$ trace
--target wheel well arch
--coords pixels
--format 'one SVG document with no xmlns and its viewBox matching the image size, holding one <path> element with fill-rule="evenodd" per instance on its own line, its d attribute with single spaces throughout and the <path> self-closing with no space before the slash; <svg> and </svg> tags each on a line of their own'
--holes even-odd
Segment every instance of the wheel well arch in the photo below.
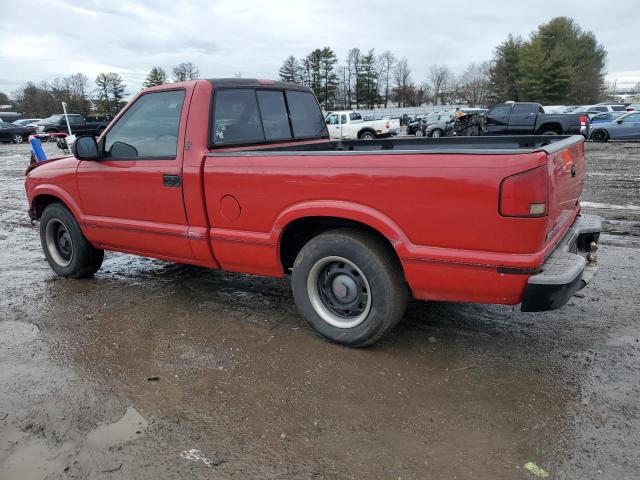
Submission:
<svg viewBox="0 0 640 480">
<path fill-rule="evenodd" d="M 376 132 L 373 128 L 369 127 L 365 127 L 358 131 L 357 135 L 358 139 L 363 133 L 368 132 L 372 133 L 375 137 L 376 133 Z"/>
<path fill-rule="evenodd" d="M 546 131 L 553 131 L 560 135 L 562 134 L 562 126 L 558 123 L 545 123 L 538 127 L 537 131 L 540 133 L 544 133 Z"/>
<path fill-rule="evenodd" d="M 54 195 L 48 194 L 40 194 L 33 198 L 32 204 L 33 218 L 38 219 L 40 218 L 45 208 L 49 205 L 53 203 L 60 203 L 69 209 L 68 205 L 66 205 L 64 201 L 58 197 Z"/>
<path fill-rule="evenodd" d="M 347 218 L 330 216 L 309 216 L 299 218 L 292 221 L 285 226 L 280 237 L 279 246 L 279 257 L 284 273 L 292 268 L 296 257 L 305 244 L 314 237 L 328 231 L 340 228 L 350 228 L 366 232 L 381 241 L 386 247 L 402 269 L 402 263 L 396 250 L 390 240 L 381 232 L 375 228 L 363 222 Z"/>
</svg>

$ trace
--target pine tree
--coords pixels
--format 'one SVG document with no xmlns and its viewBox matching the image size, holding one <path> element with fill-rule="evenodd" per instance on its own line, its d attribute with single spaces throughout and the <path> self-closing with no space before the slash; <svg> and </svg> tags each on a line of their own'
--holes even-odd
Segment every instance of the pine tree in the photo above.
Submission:
<svg viewBox="0 0 640 480">
<path fill-rule="evenodd" d="M 99 101 L 97 109 L 99 113 L 104 113 L 111 118 L 112 114 L 112 105 L 110 101 L 110 85 L 109 74 L 105 73 L 100 73 L 96 78 L 95 82 L 97 86 L 96 90 L 96 94 Z"/>
<path fill-rule="evenodd" d="M 301 83 L 300 72 L 300 67 L 299 63 L 296 58 L 291 54 L 283 63 L 279 70 L 280 81 L 281 80 L 285 82 L 297 83 Z"/>
<path fill-rule="evenodd" d="M 509 100 L 517 101 L 519 100 L 516 82 L 520 75 L 519 69 L 519 65 L 523 44 L 522 38 L 510 34 L 504 42 L 495 49 L 493 66 L 490 73 L 490 98 L 493 103 L 503 102 Z"/>
<path fill-rule="evenodd" d="M 145 88 L 161 85 L 167 83 L 167 75 L 165 71 L 160 67 L 157 66 L 152 68 L 146 77 L 143 84 Z"/>
<path fill-rule="evenodd" d="M 112 72 L 108 74 L 109 80 L 109 84 L 110 92 L 112 97 L 115 110 L 114 114 L 118 112 L 126 103 L 124 100 L 126 86 L 122 78 L 119 74 Z"/>
</svg>

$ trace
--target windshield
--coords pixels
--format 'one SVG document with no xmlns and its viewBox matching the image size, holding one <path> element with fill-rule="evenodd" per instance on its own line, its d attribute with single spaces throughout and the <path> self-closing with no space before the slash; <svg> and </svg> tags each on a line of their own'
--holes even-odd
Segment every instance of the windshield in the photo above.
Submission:
<svg viewBox="0 0 640 480">
<path fill-rule="evenodd" d="M 53 123 L 58 122 L 65 116 L 62 114 L 56 114 L 44 119 L 43 121 Z"/>
</svg>

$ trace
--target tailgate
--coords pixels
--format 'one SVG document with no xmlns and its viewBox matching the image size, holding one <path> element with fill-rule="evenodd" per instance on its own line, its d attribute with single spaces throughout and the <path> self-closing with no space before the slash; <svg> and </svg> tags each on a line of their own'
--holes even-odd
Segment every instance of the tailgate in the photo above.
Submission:
<svg viewBox="0 0 640 480">
<path fill-rule="evenodd" d="M 566 229 L 580 209 L 580 201 L 583 191 L 586 168 L 584 156 L 584 140 L 582 136 L 574 136 L 567 140 L 571 143 L 559 142 L 556 146 L 563 144 L 562 148 L 556 149 L 550 148 L 548 152 L 549 186 L 549 205 L 547 229 L 547 240 L 551 239 L 558 231 Z"/>
</svg>

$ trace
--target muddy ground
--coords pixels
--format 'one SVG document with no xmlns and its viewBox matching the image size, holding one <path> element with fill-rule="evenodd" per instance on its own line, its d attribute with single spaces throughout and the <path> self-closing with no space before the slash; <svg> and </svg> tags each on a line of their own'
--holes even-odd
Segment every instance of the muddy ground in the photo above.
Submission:
<svg viewBox="0 0 640 480">
<path fill-rule="evenodd" d="M 530 461 L 547 470 L 552 479 L 640 479 L 640 279 L 640 143 L 587 145 L 588 171 L 584 208 L 608 218 L 600 249 L 601 268 L 596 280 L 561 310 L 542 314 L 520 313 L 517 307 L 414 302 L 393 334 L 370 349 L 354 350 L 329 344 L 310 331 L 296 312 L 288 282 L 205 270 L 120 254 L 108 254 L 102 268 L 92 280 L 66 280 L 55 277 L 42 255 L 37 229 L 27 218 L 22 176 L 28 160 L 28 146 L 0 145 L 0 479 L 158 479 L 162 478 L 269 479 L 535 479 L 523 466 Z"/>
</svg>

